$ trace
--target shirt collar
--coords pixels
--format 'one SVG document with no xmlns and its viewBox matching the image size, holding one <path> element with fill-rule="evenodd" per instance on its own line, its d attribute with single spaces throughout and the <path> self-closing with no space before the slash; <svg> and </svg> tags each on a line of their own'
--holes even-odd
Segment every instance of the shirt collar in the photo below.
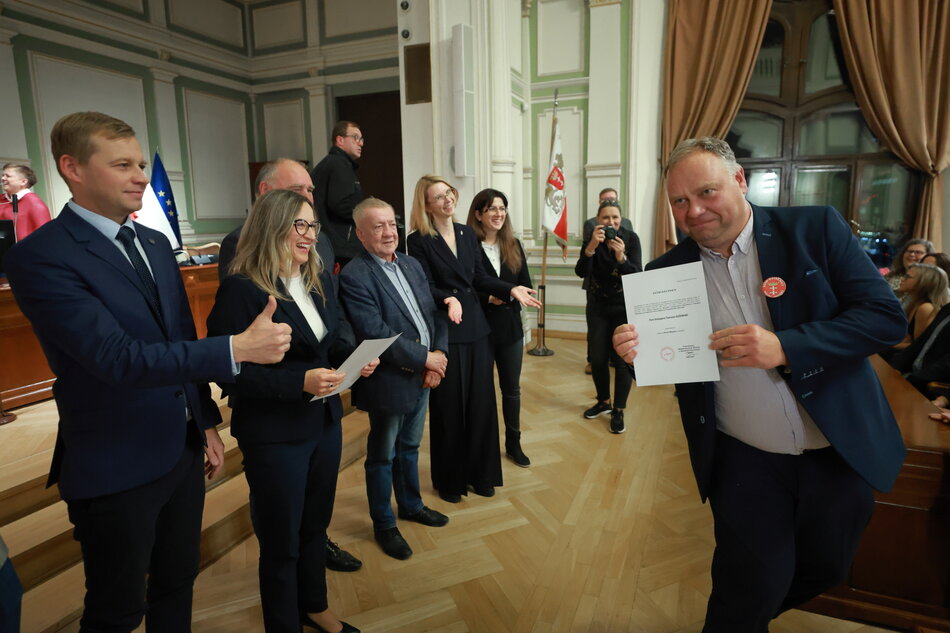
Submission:
<svg viewBox="0 0 950 633">
<path fill-rule="evenodd" d="M 744 255 L 748 255 L 753 244 L 754 215 L 750 210 L 749 217 L 744 227 L 732 245 L 733 254 L 737 251 Z M 704 246 L 698 245 L 702 252 L 709 256 L 724 259 L 723 255 L 717 251 L 711 250 Z"/>
<path fill-rule="evenodd" d="M 386 268 L 395 269 L 399 257 L 398 252 L 394 252 L 392 261 L 388 261 L 383 259 L 379 257 L 373 253 L 368 254 L 380 265 Z"/>
<path fill-rule="evenodd" d="M 89 223 L 100 232 L 108 239 L 114 241 L 118 234 L 119 229 L 123 226 L 128 226 L 134 229 L 133 223 L 130 216 L 126 218 L 125 222 L 121 225 L 112 220 L 78 205 L 74 200 L 70 199 L 67 204 L 78 216 Z"/>
</svg>

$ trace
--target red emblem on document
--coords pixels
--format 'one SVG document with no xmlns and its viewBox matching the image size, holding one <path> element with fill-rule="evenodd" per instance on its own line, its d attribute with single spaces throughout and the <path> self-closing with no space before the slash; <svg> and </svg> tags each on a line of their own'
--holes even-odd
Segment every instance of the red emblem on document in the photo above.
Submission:
<svg viewBox="0 0 950 633">
<path fill-rule="evenodd" d="M 762 291 L 765 296 L 769 298 L 777 298 L 783 295 L 787 288 L 786 282 L 779 277 L 770 277 L 765 280 L 762 285 Z"/>
</svg>

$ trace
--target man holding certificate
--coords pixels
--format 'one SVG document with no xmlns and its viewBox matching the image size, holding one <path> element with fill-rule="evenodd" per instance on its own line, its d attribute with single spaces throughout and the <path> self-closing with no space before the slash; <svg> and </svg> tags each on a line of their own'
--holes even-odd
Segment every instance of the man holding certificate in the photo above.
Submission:
<svg viewBox="0 0 950 633">
<path fill-rule="evenodd" d="M 872 489 L 887 491 L 892 485 L 903 462 L 904 448 L 896 422 L 867 357 L 901 340 L 907 325 L 897 300 L 833 207 L 761 208 L 746 201 L 747 181 L 729 145 L 717 138 L 687 139 L 673 150 L 666 169 L 667 191 L 676 224 L 689 238 L 647 266 L 647 271 L 700 261 L 707 289 L 712 330 L 710 347 L 719 355 L 719 381 L 677 383 L 676 392 L 701 498 L 710 500 L 715 522 L 716 548 L 711 570 L 713 584 L 703 633 L 763 633 L 771 619 L 834 586 L 845 577 L 873 506 Z M 616 352 L 630 364 L 637 357 L 638 334 L 631 325 L 619 326 L 612 339 Z"/>
</svg>

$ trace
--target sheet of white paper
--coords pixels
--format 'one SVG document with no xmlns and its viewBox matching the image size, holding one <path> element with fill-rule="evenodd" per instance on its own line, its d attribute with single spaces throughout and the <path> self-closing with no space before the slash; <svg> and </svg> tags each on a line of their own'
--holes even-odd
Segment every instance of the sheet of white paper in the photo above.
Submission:
<svg viewBox="0 0 950 633">
<path fill-rule="evenodd" d="M 337 370 L 346 374 L 342 382 L 330 393 L 325 396 L 314 396 L 311 401 L 335 395 L 349 388 L 360 378 L 360 372 L 363 367 L 373 360 L 379 357 L 401 334 L 381 339 L 367 339 L 362 342 Z"/>
<path fill-rule="evenodd" d="M 718 356 L 709 346 L 712 330 L 706 285 L 701 261 L 682 265 L 625 275 L 622 279 L 628 323 L 635 325 L 639 338 L 637 356 L 634 361 L 637 386 L 644 386 L 711 381 L 719 381 Z"/>
</svg>

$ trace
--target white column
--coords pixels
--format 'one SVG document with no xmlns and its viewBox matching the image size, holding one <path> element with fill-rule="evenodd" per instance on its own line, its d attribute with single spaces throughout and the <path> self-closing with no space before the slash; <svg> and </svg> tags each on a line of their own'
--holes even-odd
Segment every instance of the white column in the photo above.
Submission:
<svg viewBox="0 0 950 633">
<path fill-rule="evenodd" d="M 194 211 L 188 208 L 188 202 L 185 192 L 186 187 L 183 170 L 182 148 L 180 141 L 180 127 L 174 81 L 178 75 L 165 69 L 153 67 L 149 69 L 153 79 L 153 83 L 157 116 L 158 138 L 149 139 L 150 147 L 145 150 L 149 163 L 153 160 L 153 152 L 157 149 L 164 165 L 173 191 L 177 193 L 175 200 L 179 215 L 178 220 L 182 241 L 187 243 L 196 233 L 190 221 L 194 215 Z"/>
<path fill-rule="evenodd" d="M 327 110 L 326 105 L 326 87 L 321 78 L 319 82 L 305 86 L 309 96 L 309 102 L 311 149 L 314 166 L 327 154 L 329 148 Z"/>
<path fill-rule="evenodd" d="M 5 98 L 0 101 L 0 121 L 3 121 L 3 132 L 0 136 L 0 165 L 9 162 L 13 162 L 29 164 L 28 151 L 25 136 L 22 111 L 20 106 L 19 89 L 17 81 L 11 38 L 18 34 L 14 31 L 0 28 L 0 85 L 5 86 Z"/>
<path fill-rule="evenodd" d="M 640 238 L 645 263 L 652 252 L 655 221 L 655 208 L 659 178 L 659 163 L 661 147 L 663 65 L 655 61 L 663 59 L 665 43 L 665 23 L 666 7 L 663 0 L 632 0 L 630 10 L 630 22 L 627 26 L 631 35 L 631 51 L 628 70 L 630 90 L 630 111 L 635 114 L 630 117 L 627 157 L 629 185 L 625 207 Z"/>
<path fill-rule="evenodd" d="M 399 45 L 399 62 L 401 94 L 400 105 L 402 139 L 403 182 L 404 196 L 405 222 L 408 231 L 414 189 L 418 178 L 424 174 L 437 172 L 433 137 L 435 129 L 433 110 L 438 97 L 437 91 L 438 81 L 431 81 L 432 102 L 406 104 L 406 70 L 404 49 L 408 46 L 424 44 L 430 41 L 430 17 L 428 2 L 410 1 L 409 9 L 403 10 L 399 5 L 400 0 L 391 0 L 397 4 L 397 26 Z M 437 77 L 437 60 L 435 51 L 430 51 L 432 75 L 432 80 Z M 403 37 L 404 30 L 408 34 L 408 38 Z"/>
<path fill-rule="evenodd" d="M 511 198 L 515 192 L 515 162 L 513 153 L 511 115 L 512 108 L 511 81 L 511 63 L 509 53 L 508 30 L 509 0 L 487 0 L 487 17 L 485 33 L 487 37 L 483 38 L 479 44 L 487 46 L 488 68 L 488 103 L 490 134 L 490 168 L 489 181 L 484 185 L 500 190 Z M 518 220 L 515 227 L 520 227 L 522 223 Z"/>
<path fill-rule="evenodd" d="M 590 0 L 590 55 L 588 147 L 587 161 L 585 168 L 588 197 L 584 202 L 586 211 L 582 217 L 591 217 L 596 211 L 596 196 L 601 189 L 609 187 L 621 190 L 621 95 L 620 90 L 622 71 L 621 40 L 621 0 Z M 631 211 L 623 199 L 622 206 L 628 216 Z"/>
</svg>

